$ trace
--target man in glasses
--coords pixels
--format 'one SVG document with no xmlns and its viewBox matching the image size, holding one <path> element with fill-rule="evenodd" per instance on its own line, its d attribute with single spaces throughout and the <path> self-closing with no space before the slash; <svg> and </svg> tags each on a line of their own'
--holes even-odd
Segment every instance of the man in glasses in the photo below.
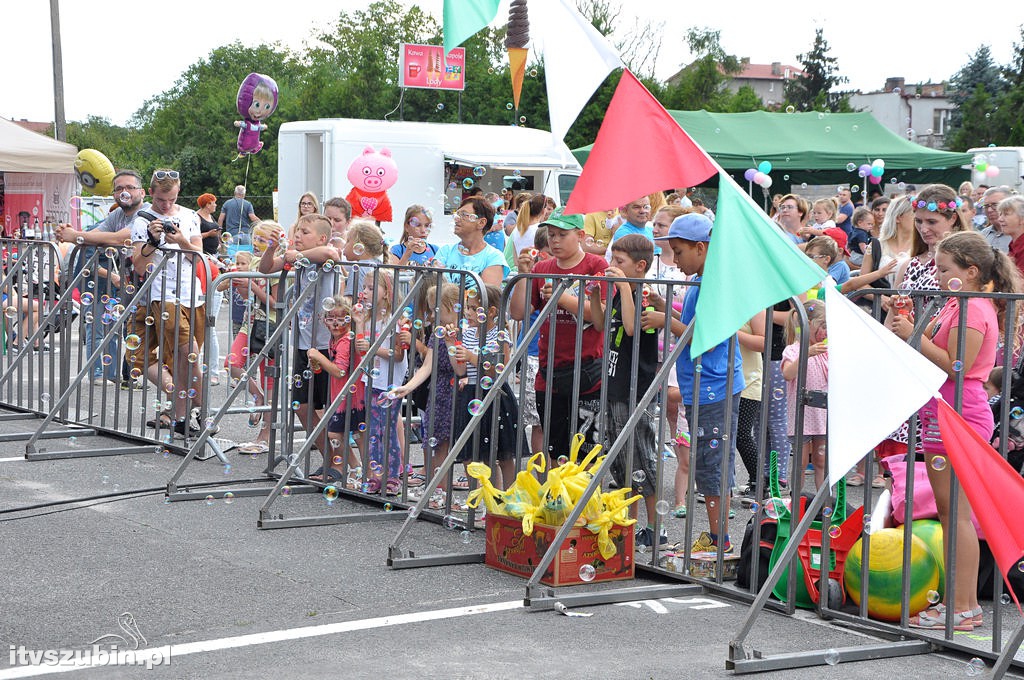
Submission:
<svg viewBox="0 0 1024 680">
<path fill-rule="evenodd" d="M 91 303 L 83 301 L 85 352 L 91 354 L 108 329 L 99 322 L 105 310 L 100 300 L 104 295 L 125 300 L 121 290 L 123 278 L 130 263 L 127 257 L 118 250 L 112 259 L 108 248 L 118 249 L 131 245 L 130 236 L 132 223 L 140 210 L 151 210 L 151 204 L 144 202 L 145 192 L 140 173 L 131 169 L 122 169 L 114 177 L 112 184 L 115 207 L 105 218 L 87 231 L 76 230 L 69 224 L 60 225 L 56 231 L 56 239 L 67 243 L 99 247 L 97 266 L 83 286 L 84 291 L 90 280 L 93 284 L 89 292 L 93 293 Z M 95 385 L 118 383 L 118 368 L 121 363 L 116 341 L 112 340 L 107 346 L 103 356 L 111 356 L 113 360 L 104 363 L 102 356 L 94 363 L 92 378 Z M 127 366 L 121 365 L 121 388 L 139 387 L 141 383 L 130 379 Z M 96 251 L 91 247 L 84 251 L 77 263 L 79 270 L 83 263 L 90 261 Z"/>
<path fill-rule="evenodd" d="M 1003 233 L 1000 225 L 998 207 L 999 202 L 1011 194 L 1011 189 L 1006 186 L 990 187 L 983 193 L 982 204 L 978 207 L 983 210 L 986 219 L 985 226 L 979 230 L 991 246 L 1005 253 L 1009 252 L 1011 237 Z"/>
<path fill-rule="evenodd" d="M 203 291 L 196 277 L 196 267 L 203 254 L 200 220 L 196 212 L 176 204 L 180 188 L 180 175 L 174 170 L 156 170 L 152 176 L 150 190 L 152 208 L 146 215 L 137 216 L 131 227 L 134 272 L 141 278 L 156 277 L 149 291 L 149 306 L 139 305 L 132 329 L 143 341 L 143 345 L 133 352 L 129 346 L 129 360 L 173 402 L 172 412 L 160 414 L 159 428 L 171 427 L 177 437 L 199 432 L 194 410 L 190 420 L 189 405 L 198 408 L 204 395 L 199 388 L 201 379 L 199 354 L 205 335 L 205 312 Z"/>
<path fill-rule="evenodd" d="M 245 199 L 246 189 L 242 184 L 235 187 L 233 197 L 224 203 L 219 216 L 218 223 L 227 233 L 231 234 L 233 242 L 247 250 L 251 244 L 250 229 L 242 229 L 243 221 L 249 225 L 255 224 L 260 219 L 255 215 L 253 205 Z"/>
</svg>

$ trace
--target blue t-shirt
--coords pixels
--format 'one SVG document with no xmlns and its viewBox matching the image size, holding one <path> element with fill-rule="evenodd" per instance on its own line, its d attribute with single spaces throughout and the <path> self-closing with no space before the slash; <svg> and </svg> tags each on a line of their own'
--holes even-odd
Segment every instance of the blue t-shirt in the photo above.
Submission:
<svg viewBox="0 0 1024 680">
<path fill-rule="evenodd" d="M 498 250 L 503 252 L 505 247 L 506 240 L 506 236 L 503 230 L 494 230 L 487 232 L 484 236 L 484 241 Z"/>
<path fill-rule="evenodd" d="M 728 371 L 728 361 L 729 343 L 736 339 L 735 335 L 702 355 L 699 404 L 717 403 L 725 400 Z M 681 353 L 677 361 L 676 368 L 678 382 L 683 404 L 693 405 L 694 369 L 694 360 L 691 356 L 691 346 L 688 345 Z M 699 287 L 687 287 L 681 312 L 681 321 L 688 326 L 693 320 L 699 294 Z M 745 387 L 741 353 L 737 345 L 732 369 L 733 377 L 733 394 L 739 394 Z M 700 281 L 702 277 L 698 276 L 693 281 Z"/>
<path fill-rule="evenodd" d="M 408 262 L 410 264 L 426 265 L 427 262 L 433 259 L 438 250 L 437 246 L 428 243 L 423 253 L 411 253 Z M 406 245 L 400 243 L 391 247 L 390 253 L 397 259 L 390 264 L 395 264 L 404 256 L 406 249 Z"/>
<path fill-rule="evenodd" d="M 852 217 L 854 210 L 852 202 L 844 205 L 840 205 L 838 209 L 839 213 L 847 215 L 847 219 L 837 225 L 846 232 L 848 237 L 852 235 L 853 226 Z"/>
<path fill-rule="evenodd" d="M 653 227 L 645 225 L 639 227 L 628 222 L 626 222 L 617 228 L 611 240 L 613 242 L 626 235 L 631 234 L 640 234 L 646 237 L 653 242 L 654 236 Z"/>
<path fill-rule="evenodd" d="M 829 275 L 835 280 L 836 284 L 841 285 L 846 282 L 849 281 L 851 272 L 850 268 L 844 260 L 840 260 L 829 267 L 828 270 Z"/>
<path fill-rule="evenodd" d="M 854 264 L 859 265 L 863 262 L 863 250 L 860 246 L 866 247 L 870 242 L 871 236 L 866 230 L 855 227 L 852 231 L 852 235 L 849 237 L 847 247 L 850 252 L 850 259 Z"/>
<path fill-rule="evenodd" d="M 484 249 L 478 253 L 469 255 L 460 250 L 460 244 L 449 244 L 441 247 L 435 255 L 435 259 L 439 265 L 449 269 L 464 270 L 479 274 L 489 267 L 498 265 L 502 266 L 503 278 L 507 276 L 511 271 L 506 262 L 502 252 L 489 245 L 485 245 Z M 467 279 L 466 288 L 475 288 L 476 284 L 473 279 Z M 449 279 L 456 284 L 460 282 L 461 277 L 454 275 L 449 275 Z"/>
<path fill-rule="evenodd" d="M 221 213 L 225 216 L 224 226 L 226 231 L 232 234 L 237 235 L 240 231 L 240 226 L 250 224 L 250 216 L 254 211 L 252 204 L 246 200 L 233 197 L 225 202 L 221 209 Z"/>
</svg>

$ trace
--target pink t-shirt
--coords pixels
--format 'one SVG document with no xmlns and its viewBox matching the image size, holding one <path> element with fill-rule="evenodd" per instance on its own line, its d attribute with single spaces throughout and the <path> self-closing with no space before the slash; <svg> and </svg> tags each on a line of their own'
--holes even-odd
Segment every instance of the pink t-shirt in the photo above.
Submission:
<svg viewBox="0 0 1024 680">
<path fill-rule="evenodd" d="M 968 328 L 980 331 L 983 335 L 982 345 L 975 360 L 964 376 L 964 380 L 977 380 L 983 383 L 988 377 L 995 363 L 999 337 L 998 318 L 996 310 L 991 300 L 982 298 L 968 298 L 966 321 Z M 933 327 L 932 342 L 944 349 L 948 349 L 950 332 L 960 324 L 960 299 L 950 298 L 939 313 Z"/>
</svg>

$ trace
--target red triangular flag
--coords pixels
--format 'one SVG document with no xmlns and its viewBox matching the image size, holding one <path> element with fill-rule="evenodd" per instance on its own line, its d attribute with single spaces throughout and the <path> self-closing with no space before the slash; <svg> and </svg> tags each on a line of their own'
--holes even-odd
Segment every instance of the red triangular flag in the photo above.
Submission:
<svg viewBox="0 0 1024 680">
<path fill-rule="evenodd" d="M 1006 584 L 1010 594 L 1017 603 L 1016 595 L 1005 578 L 1010 569 L 1019 569 L 1024 556 L 1024 525 L 1019 514 L 1024 506 L 1024 478 L 1015 470 L 947 403 L 940 399 L 938 403 L 938 420 L 940 433 L 948 458 L 954 469 Z"/>
<path fill-rule="evenodd" d="M 717 173 L 718 169 L 704 150 L 698 146 L 636 77 L 629 70 L 624 70 L 580 177 L 571 193 L 565 209 L 565 214 L 582 214 L 615 208 L 661 189 L 695 186 Z"/>
</svg>

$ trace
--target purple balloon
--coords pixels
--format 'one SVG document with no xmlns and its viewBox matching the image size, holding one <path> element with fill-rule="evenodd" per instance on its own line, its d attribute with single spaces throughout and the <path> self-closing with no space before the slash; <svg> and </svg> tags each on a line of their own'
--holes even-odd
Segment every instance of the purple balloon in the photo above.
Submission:
<svg viewBox="0 0 1024 680">
<path fill-rule="evenodd" d="M 866 177 L 871 174 L 872 165 L 866 164 L 862 164 L 858 170 L 858 175 L 861 177 Z"/>
<path fill-rule="evenodd" d="M 745 180 L 749 182 L 754 180 L 754 178 L 758 171 L 754 168 L 750 168 L 745 171 L 744 176 Z"/>
</svg>

